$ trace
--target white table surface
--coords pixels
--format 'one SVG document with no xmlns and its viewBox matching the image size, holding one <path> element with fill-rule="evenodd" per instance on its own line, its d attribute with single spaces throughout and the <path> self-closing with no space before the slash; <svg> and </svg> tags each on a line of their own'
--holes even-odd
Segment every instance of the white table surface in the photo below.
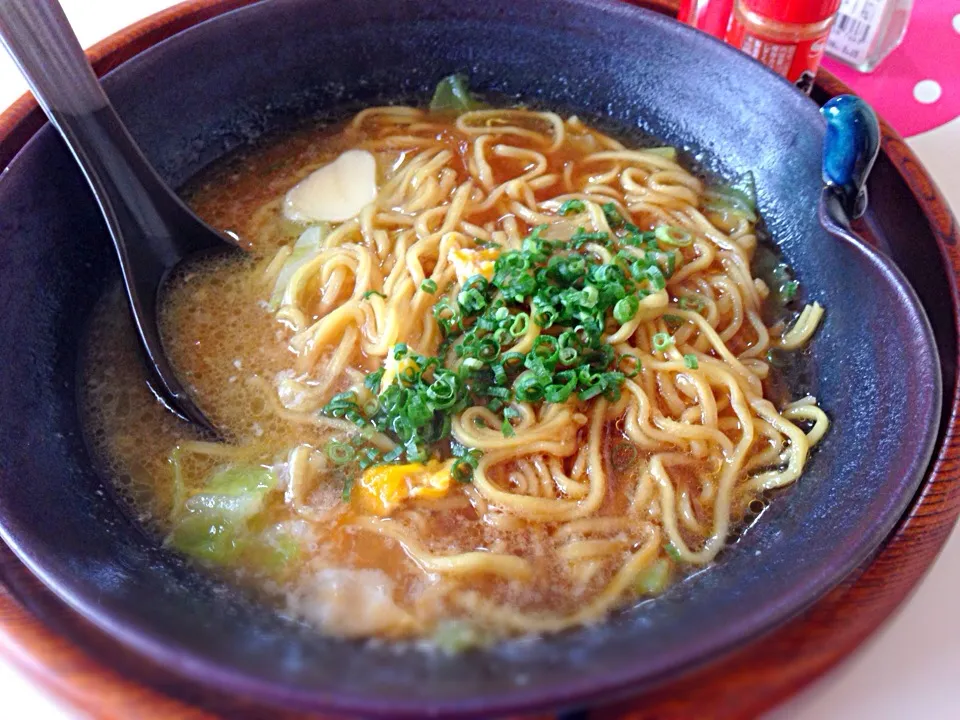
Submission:
<svg viewBox="0 0 960 720">
<path fill-rule="evenodd" d="M 870 718 L 874 720 L 956 720 L 960 715 L 960 534 L 955 532 L 943 553 L 911 599 L 885 627 L 844 663 L 791 701 L 768 715 L 768 720 L 822 720 L 826 718 Z M 60 0 L 83 45 L 87 47 L 143 17 L 177 3 L 166 0 Z M 57 720 L 84 716 L 49 695 L 0 657 L 0 716 L 13 719 Z M 908 140 L 959 214 L 960 210 L 960 117 L 946 125 Z M 0 109 L 9 106 L 26 88 L 13 63 L 0 52 Z"/>
</svg>

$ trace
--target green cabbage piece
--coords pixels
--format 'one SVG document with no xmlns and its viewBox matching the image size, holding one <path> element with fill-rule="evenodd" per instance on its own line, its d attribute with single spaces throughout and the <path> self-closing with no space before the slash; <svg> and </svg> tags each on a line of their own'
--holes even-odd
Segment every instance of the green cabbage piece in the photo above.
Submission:
<svg viewBox="0 0 960 720">
<path fill-rule="evenodd" d="M 667 586 L 669 582 L 671 574 L 671 568 L 670 563 L 666 559 L 660 558 L 637 575 L 635 582 L 635 588 L 638 594 L 645 595 L 653 595 L 661 593 Z"/>
<path fill-rule="evenodd" d="M 294 529 L 287 523 L 278 523 L 268 528 L 249 540 L 245 549 L 249 562 L 264 571 L 275 573 L 281 571 L 298 558 L 300 551 L 301 543 Z"/>
<path fill-rule="evenodd" d="M 317 256 L 322 250 L 323 242 L 330 231 L 330 227 L 325 223 L 320 223 L 306 228 L 294 243 L 292 252 L 282 267 L 277 277 L 268 305 L 273 312 L 279 308 L 285 291 L 293 275 L 298 269 Z"/>
<path fill-rule="evenodd" d="M 277 487 L 277 477 L 271 469 L 251 464 L 222 468 L 209 478 L 203 490 L 186 500 L 185 512 L 177 521 L 168 538 L 170 546 L 189 556 L 216 564 L 227 565 L 236 561 L 255 537 L 248 527 L 248 522 L 263 510 L 268 494 Z"/>
<path fill-rule="evenodd" d="M 492 639 L 488 634 L 475 625 L 467 621 L 454 619 L 442 621 L 438 624 L 432 636 L 432 641 L 438 649 L 449 655 L 453 655 L 477 648 L 481 648 L 490 645 Z"/>
<path fill-rule="evenodd" d="M 709 210 L 715 210 L 719 211 L 732 210 L 751 222 L 756 222 L 758 218 L 756 212 L 757 195 L 755 181 L 753 173 L 749 171 L 744 174 L 733 184 L 710 187 L 706 193 L 704 207 Z"/>
<path fill-rule="evenodd" d="M 429 107 L 431 111 L 450 112 L 463 112 L 485 108 L 486 105 L 473 96 L 469 88 L 469 81 L 466 75 L 460 74 L 453 74 L 443 79 L 438 83 Z"/>
<path fill-rule="evenodd" d="M 642 148 L 643 151 L 659 155 L 673 161 L 676 161 L 678 157 L 677 149 L 672 146 L 662 146 L 658 147 L 652 147 Z"/>
<path fill-rule="evenodd" d="M 243 547 L 232 523 L 215 519 L 203 514 L 188 514 L 180 518 L 167 540 L 174 548 L 190 557 L 220 565 L 229 565 L 237 559 Z"/>
</svg>

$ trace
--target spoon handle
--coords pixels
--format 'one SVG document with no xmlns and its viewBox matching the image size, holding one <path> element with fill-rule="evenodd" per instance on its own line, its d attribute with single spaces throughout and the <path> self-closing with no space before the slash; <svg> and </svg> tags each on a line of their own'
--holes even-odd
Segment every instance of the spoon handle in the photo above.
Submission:
<svg viewBox="0 0 960 720">
<path fill-rule="evenodd" d="M 26 78 L 39 103 L 62 136 L 81 167 L 95 195 L 117 248 L 125 278 L 136 276 L 138 285 L 159 287 L 161 277 L 183 256 L 198 249 L 192 224 L 197 221 L 178 197 L 169 190 L 140 151 L 103 91 L 57 0 L 0 0 L 0 39 Z M 211 238 L 211 248 L 219 244 L 219 238 Z"/>
<path fill-rule="evenodd" d="M 834 192 L 848 219 L 853 221 L 865 212 L 867 204 L 866 182 L 879 152 L 879 122 L 872 108 L 859 97 L 851 95 L 840 95 L 829 100 L 820 111 L 826 123 L 822 169 L 823 184 Z"/>
<path fill-rule="evenodd" d="M 77 115 L 91 113 L 106 106 L 108 102 L 57 0 L 0 0 L 0 35 L 5 46 L 27 80 L 37 99 L 47 114 L 58 113 Z"/>
<path fill-rule="evenodd" d="M 197 251 L 226 246 L 223 239 L 204 225 L 161 180 L 130 135 L 102 89 L 57 0 L 0 0 L 0 39 L 21 70 L 38 101 L 80 165 L 100 207 L 118 255 L 135 325 L 153 377 L 151 383 L 157 397 L 176 413 L 208 429 L 212 427 L 178 381 L 164 353 L 157 322 L 158 292 L 167 276 L 180 259 Z"/>
</svg>

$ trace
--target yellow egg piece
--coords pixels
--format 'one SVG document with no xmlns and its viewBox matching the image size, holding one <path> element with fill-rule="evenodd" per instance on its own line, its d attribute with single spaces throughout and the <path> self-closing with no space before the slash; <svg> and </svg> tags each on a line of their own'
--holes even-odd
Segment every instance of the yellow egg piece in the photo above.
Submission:
<svg viewBox="0 0 960 720">
<path fill-rule="evenodd" d="M 476 249 L 467 248 L 452 250 L 449 255 L 449 260 L 453 265 L 460 285 L 464 285 L 471 276 L 480 275 L 489 281 L 493 278 L 495 263 L 500 253 L 496 248 Z"/>
<path fill-rule="evenodd" d="M 419 367 L 415 361 L 408 356 L 399 360 L 395 358 L 395 346 L 389 346 L 384 364 L 384 373 L 381 380 L 380 387 L 380 392 L 383 392 L 394 380 L 397 376 L 401 374 L 409 367 L 419 371 Z"/>
<path fill-rule="evenodd" d="M 453 460 L 443 462 L 432 460 L 427 463 L 413 463 L 393 465 L 379 465 L 367 469 L 357 483 L 354 494 L 363 507 L 377 515 L 386 516 L 395 511 L 405 501 L 416 498 L 441 498 L 448 492 L 452 481 L 451 471 Z"/>
</svg>

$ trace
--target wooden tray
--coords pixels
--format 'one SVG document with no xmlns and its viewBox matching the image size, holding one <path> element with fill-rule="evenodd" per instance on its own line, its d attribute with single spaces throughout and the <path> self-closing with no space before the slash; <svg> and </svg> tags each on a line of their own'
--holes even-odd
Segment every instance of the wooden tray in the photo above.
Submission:
<svg viewBox="0 0 960 720">
<path fill-rule="evenodd" d="M 958 302 L 956 277 L 960 269 L 959 232 L 946 203 L 909 148 L 890 127 L 882 123 L 882 155 L 876 172 L 886 173 L 897 191 L 892 200 L 910 221 L 911 242 L 935 244 L 952 288 L 950 298 L 924 298 L 941 341 L 942 361 L 949 371 L 938 452 L 912 505 L 875 557 L 811 608 L 780 629 L 640 698 L 570 715 L 594 719 L 688 718 L 703 717 L 752 718 L 792 695 L 845 658 L 895 611 L 921 580 L 945 542 L 960 512 L 960 437 L 957 414 L 960 402 L 953 376 L 957 363 Z M 50 692 L 79 710 L 101 718 L 138 718 L 291 717 L 199 688 L 130 653 L 69 610 L 49 592 L 0 543 L 0 575 L 6 587 L 0 589 L 0 651 Z M 191 0 L 146 19 L 96 45 L 88 54 L 100 75 L 152 45 L 192 25 L 256 0 Z M 0 116 L 0 169 L 46 121 L 29 94 Z M 833 76 L 821 70 L 814 96 L 821 101 L 849 90 Z M 869 217 L 860 230 L 872 240 L 884 246 L 885 235 L 904 228 L 884 228 Z M 633 0 L 637 4 L 665 13 L 676 13 L 676 0 Z"/>
</svg>

